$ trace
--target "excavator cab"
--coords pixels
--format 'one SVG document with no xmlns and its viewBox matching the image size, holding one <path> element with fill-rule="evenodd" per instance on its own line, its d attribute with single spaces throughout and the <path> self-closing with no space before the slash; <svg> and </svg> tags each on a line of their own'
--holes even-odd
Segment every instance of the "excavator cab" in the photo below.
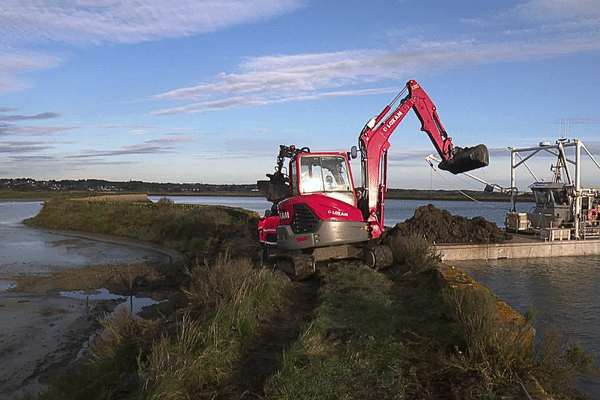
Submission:
<svg viewBox="0 0 600 400">
<path fill-rule="evenodd" d="M 307 154 L 300 154 L 291 162 L 290 179 L 292 186 L 292 195 L 304 195 L 320 193 L 332 198 L 342 201 L 352 206 L 356 206 L 356 200 L 347 155 L 338 153 L 325 153 L 313 154 L 309 153 Z"/>
</svg>

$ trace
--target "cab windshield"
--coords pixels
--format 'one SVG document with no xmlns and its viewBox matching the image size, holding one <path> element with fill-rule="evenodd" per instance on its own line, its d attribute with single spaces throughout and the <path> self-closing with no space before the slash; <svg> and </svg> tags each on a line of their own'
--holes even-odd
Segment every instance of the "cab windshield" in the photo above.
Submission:
<svg viewBox="0 0 600 400">
<path fill-rule="evenodd" d="M 322 193 L 345 202 L 354 206 L 354 196 L 347 159 L 342 156 L 322 156 L 306 156 L 300 157 L 300 178 L 299 185 L 301 194 Z"/>
</svg>

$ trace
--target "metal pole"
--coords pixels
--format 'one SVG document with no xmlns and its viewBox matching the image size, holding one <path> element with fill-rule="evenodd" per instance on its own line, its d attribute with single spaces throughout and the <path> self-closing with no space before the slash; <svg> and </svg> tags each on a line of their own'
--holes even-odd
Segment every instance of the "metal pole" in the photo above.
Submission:
<svg viewBox="0 0 600 400">
<path fill-rule="evenodd" d="M 511 152 L 511 181 L 510 185 L 511 191 L 511 205 L 510 212 L 516 212 L 516 195 L 517 197 L 516 188 L 516 173 L 515 169 L 516 169 L 515 163 L 516 159 L 515 148 L 510 148 L 509 146 L 509 148 Z"/>
<path fill-rule="evenodd" d="M 582 203 L 582 199 L 580 191 L 581 189 L 581 143 L 578 139 L 574 139 L 576 149 L 575 172 L 575 191 L 576 195 L 575 200 L 574 222 L 575 234 L 575 238 L 578 239 L 580 238 L 580 218 Z"/>
</svg>

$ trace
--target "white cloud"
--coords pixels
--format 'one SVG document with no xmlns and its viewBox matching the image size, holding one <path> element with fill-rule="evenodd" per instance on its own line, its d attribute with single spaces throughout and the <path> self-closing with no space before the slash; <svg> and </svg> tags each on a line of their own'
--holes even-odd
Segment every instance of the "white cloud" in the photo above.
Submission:
<svg viewBox="0 0 600 400">
<path fill-rule="evenodd" d="M 587 18 L 600 16 L 600 5 L 597 0 L 534 0 L 518 6 L 514 9 L 521 14 L 525 18 L 537 21 L 544 21 L 548 19 L 560 19 L 583 18 Z"/>
<path fill-rule="evenodd" d="M 20 51 L 8 46 L 0 46 L 0 94 L 16 91 L 24 88 L 30 86 L 28 82 L 17 77 L 18 74 L 35 71 L 39 71 L 57 66 L 63 60 L 56 56 L 35 52 Z M 2 29 L 0 26 L 0 37 L 2 34 Z"/>
<path fill-rule="evenodd" d="M 208 82 L 196 86 L 177 89 L 154 96 L 153 100 L 185 100 L 194 102 L 187 105 L 155 111 L 152 115 L 188 114 L 198 112 L 247 107 L 260 105 L 334 97 L 362 95 L 394 91 L 387 88 L 368 90 L 331 90 L 343 87 L 377 82 L 386 79 L 395 79 L 404 84 L 404 79 L 417 73 L 483 64 L 543 59 L 574 53 L 600 50 L 600 30 L 582 33 L 571 33 L 535 40 L 523 40 L 492 42 L 482 42 L 471 39 L 462 41 L 434 42 L 422 42 L 418 47 L 392 51 L 377 51 L 373 50 L 312 54 L 267 56 L 247 59 L 239 65 L 243 73 L 220 74 Z"/>
<path fill-rule="evenodd" d="M 214 0 L 126 0 L 97 2 L 92 0 L 31 0 L 26 2 L 19 0 L 4 0 L 0 12 L 0 34 L 5 41 L 33 41 L 41 38 L 72 43 L 124 42 L 129 43 L 173 37 L 178 37 L 217 30 L 232 25 L 272 17 L 296 10 L 302 6 L 301 0 L 232 0 L 228 1 Z"/>
</svg>

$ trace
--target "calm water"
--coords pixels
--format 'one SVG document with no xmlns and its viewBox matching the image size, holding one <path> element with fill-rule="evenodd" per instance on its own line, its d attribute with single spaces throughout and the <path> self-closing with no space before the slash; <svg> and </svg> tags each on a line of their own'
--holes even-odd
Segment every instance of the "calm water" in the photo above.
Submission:
<svg viewBox="0 0 600 400">
<path fill-rule="evenodd" d="M 54 267 L 77 267 L 110 263 L 142 261 L 146 260 L 153 261 L 165 258 L 161 254 L 142 249 L 90 240 L 69 237 L 55 234 L 42 230 L 30 228 L 20 222 L 26 219 L 32 217 L 38 213 L 42 206 L 42 202 L 0 202 L 0 289 L 4 288 L 7 284 L 5 280 L 16 274 L 42 274 L 49 273 Z"/>
</svg>

